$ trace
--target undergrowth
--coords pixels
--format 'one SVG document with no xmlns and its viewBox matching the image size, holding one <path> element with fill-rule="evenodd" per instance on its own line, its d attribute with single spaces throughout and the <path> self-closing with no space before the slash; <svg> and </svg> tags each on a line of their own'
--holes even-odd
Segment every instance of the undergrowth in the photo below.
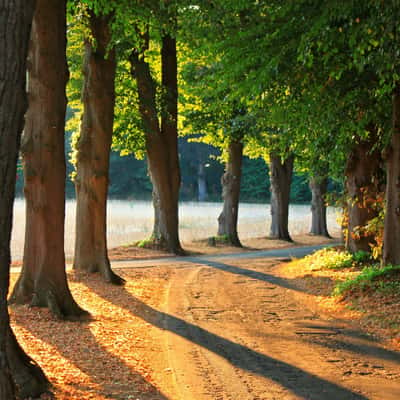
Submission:
<svg viewBox="0 0 400 400">
<path fill-rule="evenodd" d="M 388 265 L 384 267 L 373 266 L 365 267 L 361 272 L 361 273 L 354 278 L 350 278 L 337 284 L 333 293 L 335 295 L 344 297 L 355 293 L 356 292 L 365 292 L 372 291 L 381 293 L 387 295 L 391 295 L 400 293 L 400 266 Z"/>
<path fill-rule="evenodd" d="M 339 251 L 334 248 L 324 248 L 304 258 L 304 260 L 309 264 L 310 268 L 314 270 L 319 269 L 343 269 L 348 268 L 357 267 L 370 261 L 370 256 L 367 252 L 359 251 L 353 254 L 346 251 Z"/>
</svg>

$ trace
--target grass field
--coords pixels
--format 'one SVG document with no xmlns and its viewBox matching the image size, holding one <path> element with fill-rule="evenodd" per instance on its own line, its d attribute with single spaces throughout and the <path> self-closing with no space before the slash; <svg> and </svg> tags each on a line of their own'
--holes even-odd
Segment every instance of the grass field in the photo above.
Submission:
<svg viewBox="0 0 400 400">
<path fill-rule="evenodd" d="M 153 221 L 153 212 L 152 203 L 148 201 L 129 201 L 111 200 L 108 204 L 108 247 L 113 247 L 134 242 L 145 238 L 151 234 Z M 215 235 L 217 230 L 217 218 L 223 205 L 219 203 L 211 203 L 185 202 L 180 204 L 180 234 L 182 242 L 187 242 L 204 238 Z M 270 205 L 242 203 L 239 210 L 239 236 L 243 239 L 268 235 L 270 220 Z M 21 199 L 17 199 L 14 208 L 14 223 L 11 248 L 13 260 L 18 260 L 22 258 L 23 252 L 25 222 L 25 202 Z M 291 234 L 296 235 L 308 232 L 311 221 L 310 205 L 291 205 L 289 217 L 289 227 Z M 65 249 L 67 257 L 73 256 L 75 222 L 75 201 L 67 201 L 66 208 Z M 333 234 L 339 230 L 336 220 L 337 216 L 334 209 L 328 209 L 328 228 Z"/>
</svg>

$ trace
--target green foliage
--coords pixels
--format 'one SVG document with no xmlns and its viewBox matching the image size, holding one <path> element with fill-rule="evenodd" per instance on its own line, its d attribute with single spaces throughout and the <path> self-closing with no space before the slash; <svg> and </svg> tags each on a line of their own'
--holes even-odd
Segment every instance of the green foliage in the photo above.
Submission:
<svg viewBox="0 0 400 400">
<path fill-rule="evenodd" d="M 334 291 L 334 295 L 344 297 L 355 292 L 366 292 L 371 290 L 381 292 L 387 294 L 400 292 L 400 266 L 389 265 L 381 268 L 376 266 L 365 267 L 361 272 L 361 273 L 354 278 L 349 279 L 336 285 Z"/>
<path fill-rule="evenodd" d="M 251 159 L 247 157 L 243 157 L 242 169 L 241 190 L 240 195 L 242 200 L 253 202 L 266 202 L 270 200 L 270 193 L 269 188 L 270 184 L 269 171 L 268 166 L 263 159 Z"/>
<path fill-rule="evenodd" d="M 341 251 L 334 248 L 325 248 L 305 257 L 304 260 L 311 268 L 316 270 L 323 269 L 337 269 L 335 270 L 357 267 L 371 261 L 370 254 L 363 251 L 359 251 L 353 254 L 346 251 Z"/>
<path fill-rule="evenodd" d="M 340 269 L 349 268 L 354 265 L 354 261 L 353 256 L 349 253 L 345 251 L 339 251 L 333 248 L 325 248 L 305 257 L 304 261 L 310 265 L 311 269 Z"/>
</svg>

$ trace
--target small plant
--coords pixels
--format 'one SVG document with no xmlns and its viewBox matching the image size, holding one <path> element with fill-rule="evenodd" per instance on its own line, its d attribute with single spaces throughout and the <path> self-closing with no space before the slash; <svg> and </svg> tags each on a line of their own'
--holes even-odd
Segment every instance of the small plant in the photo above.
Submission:
<svg viewBox="0 0 400 400">
<path fill-rule="evenodd" d="M 326 248 L 316 252 L 311 255 L 307 256 L 304 260 L 309 263 L 311 269 L 339 269 L 348 268 L 352 267 L 354 262 L 353 257 L 349 252 L 345 251 L 339 251 L 333 248 Z"/>
<path fill-rule="evenodd" d="M 311 255 L 307 256 L 304 260 L 311 266 L 311 269 L 342 269 L 356 267 L 371 262 L 371 256 L 368 252 L 362 251 L 357 251 L 356 253 L 352 254 L 347 251 L 343 251 L 332 248 L 326 248 L 316 252 Z"/>
<path fill-rule="evenodd" d="M 348 279 L 336 285 L 333 294 L 336 296 L 340 296 L 344 297 L 349 294 L 355 291 L 359 291 L 364 292 L 369 290 L 373 290 L 388 293 L 390 292 L 395 293 L 400 291 L 400 266 L 388 265 L 382 268 L 375 266 L 365 267 L 357 277 L 350 279 Z"/>
<path fill-rule="evenodd" d="M 356 263 L 361 264 L 366 263 L 371 261 L 371 257 L 370 253 L 367 252 L 362 250 L 360 250 L 353 254 L 353 259 Z"/>
</svg>

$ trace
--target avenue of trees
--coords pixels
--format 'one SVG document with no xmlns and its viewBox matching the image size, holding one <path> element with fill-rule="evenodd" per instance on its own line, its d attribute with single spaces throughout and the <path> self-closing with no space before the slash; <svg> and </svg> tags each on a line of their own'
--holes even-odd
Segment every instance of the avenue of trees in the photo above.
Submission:
<svg viewBox="0 0 400 400">
<path fill-rule="evenodd" d="M 143 183 L 153 195 L 154 227 L 151 242 L 171 252 L 184 254 L 179 237 L 178 201 L 183 172 L 178 145 L 180 135 L 198 141 L 195 169 L 198 199 L 204 199 L 207 187 L 204 180 L 207 158 L 201 152 L 212 146 L 225 165 L 220 185 L 224 204 L 219 219 L 218 233 L 234 246 L 242 245 L 236 231 L 241 183 L 250 164 L 258 169 L 270 172 L 258 186 L 270 185 L 271 217 L 270 237 L 291 241 L 287 218 L 293 176 L 308 176 L 312 199 L 312 234 L 329 236 L 326 224 L 326 197 L 329 178 L 343 183 L 344 194 L 341 200 L 345 245 L 350 252 L 370 251 L 385 264 L 400 264 L 400 34 L 399 29 L 400 7 L 397 0 L 314 1 L 310 0 L 223 0 L 217 1 L 157 0 L 145 2 L 138 0 L 0 0 L 0 244 L 0 399 L 36 397 L 50 386 L 40 367 L 20 348 L 9 324 L 7 302 L 49 308 L 59 319 L 85 319 L 89 314 L 76 303 L 68 287 L 63 240 L 66 190 L 66 129 L 74 130 L 72 142 L 77 211 L 74 269 L 100 273 L 107 282 L 122 285 L 125 281 L 112 271 L 107 252 L 106 207 L 111 149 L 145 159 L 150 181 Z M 22 157 L 27 217 L 22 271 L 8 301 L 10 242 L 18 154 Z M 66 110 L 74 114 L 66 128 Z M 119 174 L 136 174 L 124 168 Z"/>
</svg>

